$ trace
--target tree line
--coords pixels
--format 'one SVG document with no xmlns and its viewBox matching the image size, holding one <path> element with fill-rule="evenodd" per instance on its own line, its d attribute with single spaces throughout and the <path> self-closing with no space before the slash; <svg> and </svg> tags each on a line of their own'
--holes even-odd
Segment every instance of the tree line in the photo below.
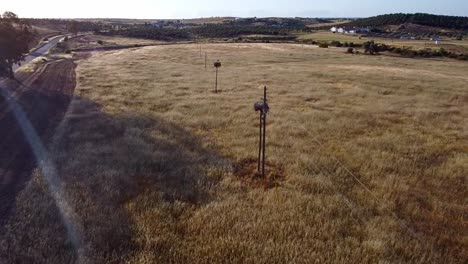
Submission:
<svg viewBox="0 0 468 264">
<path fill-rule="evenodd" d="M 198 37 L 205 38 L 236 38 L 242 35 L 269 35 L 284 36 L 289 35 L 289 30 L 284 28 L 280 28 L 268 26 L 240 25 L 225 24 L 208 24 L 200 26 L 178 28 L 174 27 L 157 27 L 150 25 L 136 25 L 121 29 L 101 30 L 96 31 L 97 34 L 106 35 L 118 35 L 127 37 L 151 39 L 156 40 L 182 40 L 193 39 Z"/>
<path fill-rule="evenodd" d="M 112 27 L 108 24 L 100 22 L 86 21 L 80 21 L 64 19 L 42 19 L 22 18 L 21 20 L 26 23 L 31 25 L 47 27 L 59 31 L 63 30 L 64 31 L 69 31 L 70 26 L 78 27 L 81 32 L 90 32 L 98 30 L 108 29 Z"/>
<path fill-rule="evenodd" d="M 114 29 L 102 31 L 95 31 L 96 34 L 105 35 L 109 35 L 111 36 L 116 35 L 133 38 L 140 38 L 156 40 L 162 40 L 166 41 L 175 40 L 185 40 L 191 38 L 191 33 L 188 29 L 166 28 L 158 28 L 150 26 L 145 26 L 141 25 L 128 28 L 120 29 Z"/>
<path fill-rule="evenodd" d="M 377 27 L 391 25 L 398 25 L 407 23 L 411 23 L 426 26 L 448 28 L 451 29 L 468 30 L 468 17 L 450 16 L 437 15 L 421 13 L 412 14 L 399 13 L 395 14 L 389 14 L 372 17 L 368 18 L 360 19 L 344 24 L 343 26 L 366 26 Z"/>
<path fill-rule="evenodd" d="M 193 28 L 193 33 L 198 36 L 202 37 L 211 38 L 227 38 L 238 37 L 242 35 L 288 35 L 288 29 L 276 27 L 268 26 L 245 25 L 225 24 L 208 24 L 203 26 Z"/>
</svg>

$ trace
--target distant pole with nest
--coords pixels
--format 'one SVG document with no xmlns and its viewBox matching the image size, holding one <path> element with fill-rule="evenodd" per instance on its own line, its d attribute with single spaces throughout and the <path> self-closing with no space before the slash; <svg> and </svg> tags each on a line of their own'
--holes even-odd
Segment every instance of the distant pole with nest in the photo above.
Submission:
<svg viewBox="0 0 468 264">
<path fill-rule="evenodd" d="M 254 103 L 254 110 L 260 112 L 259 137 L 259 147 L 258 160 L 257 171 L 259 175 L 261 171 L 262 178 L 265 178 L 265 172 L 266 150 L 266 116 L 269 111 L 269 107 L 267 101 L 267 89 L 264 85 L 264 95 L 261 101 Z"/>
<path fill-rule="evenodd" d="M 215 69 L 216 67 L 216 72 L 215 87 L 215 93 L 219 92 L 217 91 L 218 81 L 218 70 L 221 66 L 221 63 L 218 59 L 214 64 Z"/>
</svg>

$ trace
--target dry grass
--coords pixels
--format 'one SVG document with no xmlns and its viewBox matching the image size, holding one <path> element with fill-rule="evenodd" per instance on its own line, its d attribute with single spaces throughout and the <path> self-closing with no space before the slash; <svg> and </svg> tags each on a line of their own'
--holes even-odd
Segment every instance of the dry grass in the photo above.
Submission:
<svg viewBox="0 0 468 264">
<path fill-rule="evenodd" d="M 115 36 L 111 36 L 93 35 L 89 35 L 87 36 L 91 41 L 95 41 L 102 40 L 105 44 L 107 43 L 111 45 L 125 45 L 144 44 L 152 44 L 163 43 L 163 41 L 159 41 L 147 39 L 131 38 Z"/>
<path fill-rule="evenodd" d="M 94 54 L 92 58 L 80 62 L 77 71 L 78 82 L 75 99 L 51 146 L 51 152 L 61 178 L 64 197 L 77 213 L 69 215 L 82 238 L 78 255 L 88 263 L 442 263 L 464 263 L 468 257 L 468 233 L 466 176 L 468 171 L 468 96 L 466 75 L 468 64 L 461 62 L 346 55 L 339 49 L 322 49 L 282 44 L 210 44 L 203 46 L 210 59 L 209 69 L 205 70 L 196 45 L 159 46 Z M 0 262 L 67 263 L 77 258 L 42 174 L 38 171 L 17 200 L 18 209 L 10 219 L 0 243 Z M 257 154 L 257 115 L 253 110 L 253 103 L 261 97 L 263 84 L 268 86 L 272 112 L 268 118 L 268 161 L 284 169 L 285 178 L 274 188 L 263 188 L 246 183 L 236 175 L 236 166 Z M 210 62 L 221 58 L 223 65 L 220 71 L 220 94 L 213 94 L 214 75 Z M 369 187 L 368 192 L 357 180 Z"/>
<path fill-rule="evenodd" d="M 145 39 L 133 38 L 129 38 L 117 36 L 88 35 L 84 35 L 86 36 L 81 36 L 70 39 L 67 44 L 69 49 L 88 48 L 95 48 L 108 47 L 123 46 L 144 45 L 159 44 L 164 42 L 158 41 Z M 98 41 L 102 41 L 102 44 L 99 44 Z"/>
<path fill-rule="evenodd" d="M 320 31 L 314 33 L 299 35 L 298 40 L 331 41 L 350 42 L 357 43 L 363 43 L 367 41 L 373 40 L 378 43 L 382 43 L 393 46 L 398 47 L 412 47 L 416 49 L 422 49 L 427 48 L 436 49 L 443 48 L 450 51 L 460 53 L 468 53 L 468 40 L 464 40 L 460 41 L 447 38 L 442 38 L 442 45 L 436 45 L 433 41 L 427 40 L 405 40 L 386 38 L 382 38 L 360 37 L 360 35 L 340 34 L 333 34 L 332 32 L 324 31 Z"/>
</svg>

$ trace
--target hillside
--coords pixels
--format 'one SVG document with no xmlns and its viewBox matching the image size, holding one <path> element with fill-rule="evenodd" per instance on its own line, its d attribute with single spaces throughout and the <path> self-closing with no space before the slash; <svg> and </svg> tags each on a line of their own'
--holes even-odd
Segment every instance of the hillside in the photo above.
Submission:
<svg viewBox="0 0 468 264">
<path fill-rule="evenodd" d="M 355 20 L 346 24 L 348 26 L 368 26 L 379 27 L 393 25 L 399 25 L 408 23 L 426 26 L 437 27 L 452 29 L 464 30 L 468 30 L 468 17 L 446 16 L 441 15 L 423 14 L 425 13 L 407 14 L 399 13 L 397 14 L 391 14 L 381 15 L 373 17 Z"/>
</svg>

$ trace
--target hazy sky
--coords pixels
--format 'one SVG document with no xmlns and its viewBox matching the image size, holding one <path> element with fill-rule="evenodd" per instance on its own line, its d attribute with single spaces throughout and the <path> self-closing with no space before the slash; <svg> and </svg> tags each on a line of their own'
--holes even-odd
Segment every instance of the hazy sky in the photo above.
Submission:
<svg viewBox="0 0 468 264">
<path fill-rule="evenodd" d="M 6 10 L 17 13 L 21 17 L 79 18 L 185 18 L 219 16 L 229 16 L 246 17 L 285 16 L 292 17 L 296 16 L 307 17 L 361 17 L 389 13 L 404 12 L 409 13 L 420 12 L 449 15 L 468 16 L 468 0 L 339 0 L 77 0 L 73 1 L 55 0 L 0 0 L 0 12 L 2 13 Z"/>
</svg>

